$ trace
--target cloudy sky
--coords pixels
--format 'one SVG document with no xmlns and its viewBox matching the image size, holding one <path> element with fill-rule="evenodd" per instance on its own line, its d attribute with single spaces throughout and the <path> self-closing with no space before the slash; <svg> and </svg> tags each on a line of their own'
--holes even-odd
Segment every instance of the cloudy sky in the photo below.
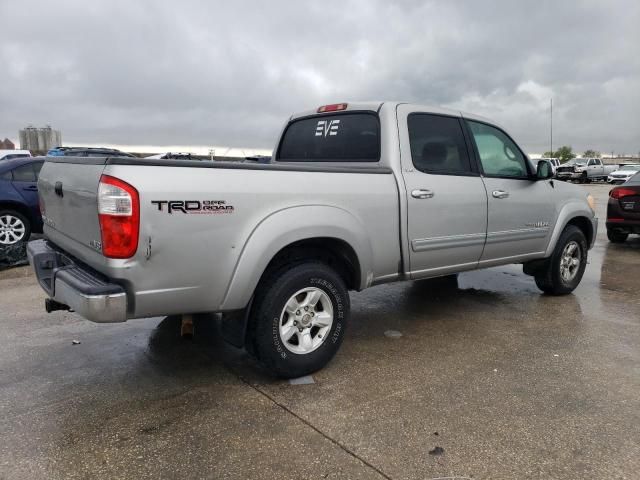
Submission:
<svg viewBox="0 0 640 480">
<path fill-rule="evenodd" d="M 271 149 L 284 121 L 293 112 L 344 100 L 400 100 L 452 107 L 488 116 L 504 125 L 530 154 L 549 149 L 549 98 L 554 100 L 554 145 L 567 144 L 579 152 L 587 148 L 631 154 L 640 152 L 640 1 L 382 1 L 240 1 L 82 0 L 76 1 L 0 0 L 0 135 L 16 138 L 19 127 L 49 124 L 62 130 L 65 143 L 136 145 L 207 145 Z"/>
</svg>

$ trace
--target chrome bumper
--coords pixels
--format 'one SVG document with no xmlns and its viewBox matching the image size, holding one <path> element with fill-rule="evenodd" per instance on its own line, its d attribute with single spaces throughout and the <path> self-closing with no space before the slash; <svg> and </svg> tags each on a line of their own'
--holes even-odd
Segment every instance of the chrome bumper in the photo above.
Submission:
<svg viewBox="0 0 640 480">
<path fill-rule="evenodd" d="M 28 243 L 27 254 L 29 262 L 35 271 L 39 284 L 51 299 L 76 312 L 83 317 L 93 322 L 106 323 L 123 322 L 127 320 L 127 298 L 125 290 L 121 285 L 111 282 L 104 276 L 81 264 L 45 240 L 37 240 Z"/>
<path fill-rule="evenodd" d="M 582 173 L 570 172 L 557 172 L 556 174 L 556 178 L 561 179 L 577 179 L 581 178 Z"/>
</svg>

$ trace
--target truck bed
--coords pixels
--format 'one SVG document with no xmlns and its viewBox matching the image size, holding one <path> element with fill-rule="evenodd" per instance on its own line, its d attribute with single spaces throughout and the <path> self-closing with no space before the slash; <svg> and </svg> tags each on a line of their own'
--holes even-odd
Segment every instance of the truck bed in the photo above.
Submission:
<svg viewBox="0 0 640 480">
<path fill-rule="evenodd" d="M 245 294 L 234 294 L 230 286 L 238 280 L 240 260 L 253 263 L 256 269 L 263 268 L 263 259 L 249 256 L 252 243 L 260 242 L 260 257 L 270 258 L 278 244 L 320 231 L 341 238 L 347 237 L 362 250 L 364 268 L 361 289 L 379 278 L 397 275 L 400 263 L 399 208 L 398 188 L 392 171 L 388 168 L 364 166 L 346 167 L 335 165 L 220 163 L 197 161 L 114 158 L 49 157 L 41 172 L 39 187 L 45 206 L 45 234 L 50 241 L 92 268 L 122 285 L 131 299 L 128 314 L 130 318 L 184 312 L 184 305 L 189 304 L 191 312 L 232 310 L 244 307 L 249 299 Z M 97 189 L 101 175 L 113 176 L 135 187 L 140 195 L 140 232 L 137 252 L 131 259 L 108 259 L 100 252 L 100 230 L 97 211 Z M 241 291 L 251 294 L 251 285 L 244 285 Z M 286 221 L 286 229 L 278 226 Z"/>
</svg>

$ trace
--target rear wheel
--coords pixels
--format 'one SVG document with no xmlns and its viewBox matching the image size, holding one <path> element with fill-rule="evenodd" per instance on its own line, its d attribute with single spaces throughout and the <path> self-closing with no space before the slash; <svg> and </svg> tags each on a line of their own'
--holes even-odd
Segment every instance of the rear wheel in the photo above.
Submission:
<svg viewBox="0 0 640 480">
<path fill-rule="evenodd" d="M 22 214 L 16 211 L 10 210 L 0 211 L 0 245 L 10 245 L 25 241 L 30 237 L 31 231 L 31 226 L 29 220 Z"/>
<path fill-rule="evenodd" d="M 342 343 L 350 308 L 348 292 L 341 277 L 326 264 L 314 262 L 309 262 L 283 268 L 267 275 L 258 286 L 258 293 L 252 307 L 249 326 L 249 334 L 250 350 L 267 370 L 277 376 L 285 378 L 292 378 L 309 374 L 325 366 L 334 356 Z"/>
<path fill-rule="evenodd" d="M 607 229 L 607 236 L 610 242 L 615 243 L 624 243 L 627 239 L 629 234 L 627 233 L 614 230 L 610 229 Z"/>
<path fill-rule="evenodd" d="M 543 269 L 539 270 L 535 277 L 536 284 L 543 292 L 553 295 L 562 295 L 570 293 L 579 285 L 586 267 L 588 250 L 585 235 L 579 228 L 573 225 L 568 225 L 562 233 L 551 256 Z"/>
</svg>

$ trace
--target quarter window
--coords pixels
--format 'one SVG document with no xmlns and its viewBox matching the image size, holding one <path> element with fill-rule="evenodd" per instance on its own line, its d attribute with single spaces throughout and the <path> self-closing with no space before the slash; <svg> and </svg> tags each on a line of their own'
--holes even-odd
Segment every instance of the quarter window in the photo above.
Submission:
<svg viewBox="0 0 640 480">
<path fill-rule="evenodd" d="M 528 170 L 526 164 L 526 158 L 512 140 L 504 133 L 500 130 L 487 124 L 471 121 L 467 121 L 476 145 L 484 173 L 489 176 L 510 177 L 520 178 L 528 176 Z"/>
<path fill-rule="evenodd" d="M 422 172 L 437 174 L 467 174 L 472 172 L 471 165 L 460 121 L 456 118 L 429 114 L 414 113 L 408 116 L 408 128 L 412 160 L 414 167 Z"/>
</svg>

